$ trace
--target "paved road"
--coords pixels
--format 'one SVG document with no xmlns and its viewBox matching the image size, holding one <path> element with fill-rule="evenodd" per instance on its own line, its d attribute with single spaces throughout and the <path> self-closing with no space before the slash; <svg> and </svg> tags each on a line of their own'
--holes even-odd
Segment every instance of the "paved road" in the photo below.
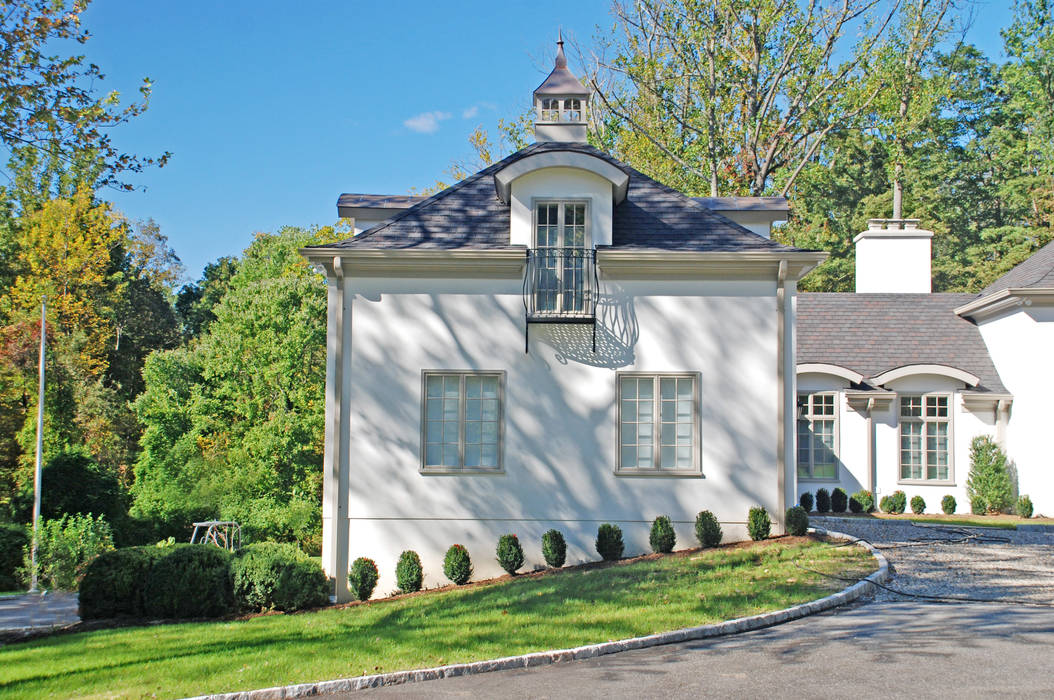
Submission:
<svg viewBox="0 0 1054 700">
<path fill-rule="evenodd" d="M 745 635 L 628 652 L 580 662 L 404 685 L 349 694 L 344 697 L 455 698 L 663 698 L 700 697 L 768 698 L 927 697 L 1054 697 L 1054 608 L 973 604 L 923 604 L 873 601 Z"/>
<path fill-rule="evenodd" d="M 77 613 L 78 602 L 76 593 L 53 592 L 46 595 L 30 594 L 0 598 L 0 631 L 36 627 L 48 627 L 75 623 L 79 620 Z"/>
</svg>

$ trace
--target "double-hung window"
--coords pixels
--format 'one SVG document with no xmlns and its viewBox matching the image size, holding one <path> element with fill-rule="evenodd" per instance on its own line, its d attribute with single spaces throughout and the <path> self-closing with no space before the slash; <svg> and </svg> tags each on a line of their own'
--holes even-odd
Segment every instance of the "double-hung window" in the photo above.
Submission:
<svg viewBox="0 0 1054 700">
<path fill-rule="evenodd" d="M 907 395 L 900 397 L 900 480 L 905 481 L 951 481 L 950 456 L 950 397 L 946 395 Z"/>
<path fill-rule="evenodd" d="M 502 471 L 503 374 L 499 372 L 436 372 L 426 371 L 423 376 L 422 467 L 424 471 Z"/>
<path fill-rule="evenodd" d="M 700 474 L 699 419 L 699 397 L 698 376 L 693 373 L 656 374 L 620 373 L 618 377 L 619 414 L 619 453 L 618 472 L 634 474 Z"/>
<path fill-rule="evenodd" d="M 836 439 L 837 433 L 837 410 L 836 393 L 814 393 L 812 394 L 799 394 L 797 400 L 797 459 L 798 477 L 805 479 L 833 479 L 837 477 Z"/>
<path fill-rule="evenodd" d="M 542 201 L 535 204 L 535 247 L 534 254 L 537 258 L 535 294 L 535 310 L 544 313 L 578 313 L 586 311 L 586 274 L 590 271 L 587 262 L 587 203 L 579 201 Z"/>
</svg>

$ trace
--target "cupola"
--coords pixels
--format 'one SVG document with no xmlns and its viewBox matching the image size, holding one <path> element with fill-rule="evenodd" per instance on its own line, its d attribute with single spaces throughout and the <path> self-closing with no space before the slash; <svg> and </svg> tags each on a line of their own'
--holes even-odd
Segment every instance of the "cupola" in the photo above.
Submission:
<svg viewBox="0 0 1054 700">
<path fill-rule="evenodd" d="M 558 35 L 557 50 L 554 69 L 545 80 L 534 92 L 534 103 L 536 111 L 535 136 L 537 142 L 562 142 L 583 143 L 587 142 L 587 109 L 590 92 L 568 68 L 563 48 L 562 36 Z"/>
</svg>

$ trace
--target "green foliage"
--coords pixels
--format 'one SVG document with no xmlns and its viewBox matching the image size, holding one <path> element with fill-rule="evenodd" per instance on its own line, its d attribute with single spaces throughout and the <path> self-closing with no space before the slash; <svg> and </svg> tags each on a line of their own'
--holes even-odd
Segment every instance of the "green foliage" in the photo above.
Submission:
<svg viewBox="0 0 1054 700">
<path fill-rule="evenodd" d="M 830 512 L 831 508 L 831 502 L 830 495 L 826 488 L 819 488 L 816 493 L 816 512 L 823 514 Z"/>
<path fill-rule="evenodd" d="M 396 568 L 396 579 L 399 593 L 411 593 L 421 590 L 423 581 L 423 569 L 419 555 L 414 551 L 408 550 L 401 553 Z"/>
<path fill-rule="evenodd" d="M 801 494 L 799 498 L 799 505 L 807 512 L 811 512 L 814 506 L 814 498 L 811 492 L 806 491 Z"/>
<path fill-rule="evenodd" d="M 1033 505 L 1029 495 L 1021 495 L 1017 501 L 1015 509 L 1016 514 L 1023 518 L 1031 518 L 1033 514 Z"/>
<path fill-rule="evenodd" d="M 676 536 L 669 517 L 663 515 L 657 517 L 653 522 L 649 536 L 649 542 L 653 552 L 660 553 L 671 553 L 676 542 Z"/>
<path fill-rule="evenodd" d="M 884 496 L 880 499 L 880 508 L 884 513 L 891 514 L 901 514 L 905 511 L 907 504 L 906 494 L 902 491 L 898 490 L 892 494 Z"/>
<path fill-rule="evenodd" d="M 41 520 L 39 526 L 37 556 L 37 567 L 38 585 L 44 589 L 77 590 L 81 576 L 89 562 L 102 553 L 113 549 L 113 539 L 110 527 L 103 516 L 79 515 L 64 515 L 57 519 Z M 24 549 L 24 568 L 22 573 L 24 581 L 28 583 L 31 577 L 31 566 L 30 547 Z"/>
<path fill-rule="evenodd" d="M 986 501 L 983 496 L 975 495 L 970 498 L 970 503 L 971 513 L 974 515 L 985 515 L 988 511 L 988 506 Z"/>
<path fill-rule="evenodd" d="M 350 589 L 360 601 L 368 600 L 372 595 L 377 583 L 379 572 L 374 560 L 364 557 L 359 557 L 353 563 L 349 572 L 348 581 Z"/>
<path fill-rule="evenodd" d="M 608 523 L 604 523 L 599 526 L 595 544 L 596 550 L 603 560 L 608 561 L 613 561 L 621 558 L 624 550 L 624 545 L 622 532 L 620 527 L 616 525 Z"/>
<path fill-rule="evenodd" d="M 472 575 L 473 569 L 468 551 L 463 545 L 455 544 L 448 549 L 444 557 L 443 570 L 446 577 L 456 585 L 462 585 L 468 582 Z"/>
<path fill-rule="evenodd" d="M 1005 453 L 989 435 L 976 436 L 971 442 L 970 455 L 970 471 L 966 482 L 967 494 L 973 504 L 976 499 L 983 500 L 987 511 L 992 512 L 1004 512 L 1011 506 L 1013 490 Z"/>
<path fill-rule="evenodd" d="M 237 611 L 237 602 L 233 590 L 232 554 L 213 545 L 203 544 L 179 544 L 159 551 L 164 553 L 154 564 L 147 579 L 146 616 L 156 619 L 214 618 L 227 616 Z"/>
<path fill-rule="evenodd" d="M 29 533 L 25 527 L 16 524 L 0 523 L 0 590 L 9 591 L 19 588 L 21 584 L 16 574 L 23 561 L 23 549 L 29 545 L 30 541 Z"/>
<path fill-rule="evenodd" d="M 118 617 L 145 618 L 148 605 L 148 590 L 146 586 L 153 566 L 164 555 L 164 551 L 155 547 L 144 546 L 123 548 L 104 552 L 88 564 L 79 591 L 79 616 L 84 619 L 102 619 Z"/>
<path fill-rule="evenodd" d="M 758 541 L 765 539 L 769 536 L 771 529 L 771 518 L 763 507 L 757 506 L 751 508 L 748 515 L 748 532 L 752 540 Z"/>
<path fill-rule="evenodd" d="M 555 529 L 550 529 L 543 534 L 542 539 L 542 550 L 543 556 L 548 566 L 555 568 L 559 568 L 563 566 L 566 560 L 566 544 L 565 539 L 561 532 Z"/>
<path fill-rule="evenodd" d="M 717 547 L 721 542 L 723 535 L 720 525 L 715 515 L 710 510 L 705 510 L 698 513 L 695 522 L 695 535 L 701 547 Z"/>
<path fill-rule="evenodd" d="M 293 545 L 278 543 L 265 542 L 249 545 L 238 552 L 232 562 L 234 593 L 242 609 L 251 610 L 272 610 L 292 611 L 322 606 L 328 603 L 330 589 L 329 582 L 320 566 Z"/>
<path fill-rule="evenodd" d="M 498 562 L 505 571 L 511 575 L 515 575 L 516 571 L 523 565 L 525 559 L 522 547 L 516 535 L 512 534 L 506 534 L 499 537 L 496 552 Z"/>
<path fill-rule="evenodd" d="M 127 494 L 114 474 L 102 469 L 83 448 L 72 448 L 58 453 L 47 462 L 42 471 L 41 518 L 55 519 L 67 514 L 88 514 L 104 516 L 111 525 L 120 524 L 127 514 L 128 502 Z M 19 519 L 28 520 L 32 518 L 33 483 L 29 481 L 20 496 L 22 506 Z"/>
<path fill-rule="evenodd" d="M 803 507 L 799 506 L 790 507 L 786 512 L 786 528 L 789 535 L 800 536 L 806 534 L 809 524 L 808 514 Z"/>
<path fill-rule="evenodd" d="M 957 503 L 955 497 L 950 494 L 946 494 L 942 499 L 941 504 L 942 512 L 949 515 L 954 514 L 957 507 Z"/>
<path fill-rule="evenodd" d="M 865 512 L 870 513 L 874 507 L 874 501 L 872 493 L 868 490 L 861 490 L 852 495 L 850 502 L 850 510 L 855 513 Z"/>
<path fill-rule="evenodd" d="M 835 513 L 845 513 L 847 506 L 847 495 L 845 491 L 839 487 L 837 487 L 832 491 L 831 498 L 831 510 Z"/>
<path fill-rule="evenodd" d="M 924 498 L 920 495 L 914 495 L 910 501 L 910 506 L 913 514 L 921 514 L 925 512 L 926 506 Z"/>
</svg>

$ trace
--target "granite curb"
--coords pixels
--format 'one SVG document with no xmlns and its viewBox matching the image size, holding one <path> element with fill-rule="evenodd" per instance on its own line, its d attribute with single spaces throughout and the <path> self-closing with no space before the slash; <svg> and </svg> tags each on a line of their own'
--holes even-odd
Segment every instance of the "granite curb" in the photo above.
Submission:
<svg viewBox="0 0 1054 700">
<path fill-rule="evenodd" d="M 852 602 L 889 578 L 889 564 L 883 554 L 867 543 L 845 534 L 816 527 L 808 532 L 837 539 L 853 541 L 867 549 L 878 562 L 878 570 L 843 590 L 820 599 L 785 609 L 727 621 L 629 639 L 482 661 L 415 670 L 404 671 L 230 693 L 198 696 L 189 700 L 281 700 L 318 696 L 392 685 L 561 663 L 592 658 L 637 649 L 723 636 L 756 630 L 813 615 Z"/>
</svg>

